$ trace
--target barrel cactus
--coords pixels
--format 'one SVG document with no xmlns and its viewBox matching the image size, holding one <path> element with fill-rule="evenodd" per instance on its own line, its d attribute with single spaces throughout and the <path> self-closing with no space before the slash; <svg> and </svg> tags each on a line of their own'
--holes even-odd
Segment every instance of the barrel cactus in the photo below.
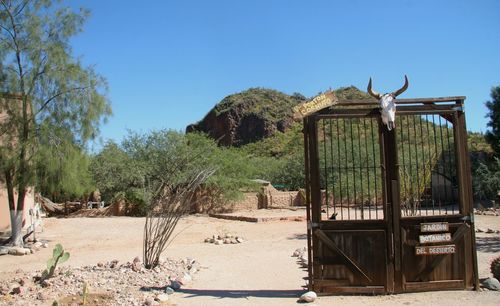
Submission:
<svg viewBox="0 0 500 306">
<path fill-rule="evenodd" d="M 491 264 L 490 268 L 491 272 L 496 279 L 500 280 L 500 256 L 497 256 L 491 263 Z"/>
</svg>

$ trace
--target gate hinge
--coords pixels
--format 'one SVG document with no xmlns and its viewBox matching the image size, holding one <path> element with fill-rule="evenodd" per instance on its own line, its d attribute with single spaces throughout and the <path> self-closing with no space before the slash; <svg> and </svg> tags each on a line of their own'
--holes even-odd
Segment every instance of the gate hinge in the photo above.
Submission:
<svg viewBox="0 0 500 306">
<path fill-rule="evenodd" d="M 320 227 L 319 223 L 315 223 L 310 221 L 308 221 L 307 225 L 307 229 L 310 230 L 315 228 L 319 228 Z"/>
</svg>

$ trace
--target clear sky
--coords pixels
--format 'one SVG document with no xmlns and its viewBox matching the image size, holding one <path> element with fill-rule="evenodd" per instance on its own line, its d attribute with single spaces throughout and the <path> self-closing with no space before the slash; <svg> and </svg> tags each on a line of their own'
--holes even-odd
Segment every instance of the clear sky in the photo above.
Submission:
<svg viewBox="0 0 500 306">
<path fill-rule="evenodd" d="M 408 98 L 465 95 L 468 130 L 485 132 L 487 123 L 485 101 L 489 100 L 492 86 L 500 86 L 500 0 L 463 0 L 335 1 L 249 0 L 171 1 L 77 0 L 70 5 L 88 7 L 92 13 L 83 32 L 72 41 L 75 55 L 81 57 L 84 63 L 95 65 L 97 71 L 108 79 L 114 116 L 102 128 L 101 138 L 120 141 L 128 130 L 143 132 L 164 127 L 183 131 L 187 125 L 201 119 L 218 102 L 226 96 L 253 87 L 271 88 L 290 94 L 298 91 L 309 98 L 326 89 L 353 85 L 365 91 L 369 76 L 374 77 L 374 89 L 380 92 L 392 91 L 403 84 L 403 75 L 408 74 L 410 87 L 400 98 Z"/>
</svg>

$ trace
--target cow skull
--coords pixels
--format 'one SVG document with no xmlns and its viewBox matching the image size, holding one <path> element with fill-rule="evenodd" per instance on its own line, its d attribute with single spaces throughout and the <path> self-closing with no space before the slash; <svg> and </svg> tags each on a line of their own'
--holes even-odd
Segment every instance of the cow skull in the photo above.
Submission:
<svg viewBox="0 0 500 306">
<path fill-rule="evenodd" d="M 395 98 L 402 93 L 407 89 L 409 84 L 407 76 L 405 74 L 405 83 L 402 88 L 398 89 L 398 90 L 391 93 L 387 93 L 382 95 L 372 90 L 372 82 L 371 77 L 369 81 L 367 90 L 369 94 L 379 100 L 380 106 L 380 110 L 383 123 L 387 126 L 388 130 L 392 130 L 395 126 L 395 120 L 396 106 L 394 102 Z"/>
</svg>

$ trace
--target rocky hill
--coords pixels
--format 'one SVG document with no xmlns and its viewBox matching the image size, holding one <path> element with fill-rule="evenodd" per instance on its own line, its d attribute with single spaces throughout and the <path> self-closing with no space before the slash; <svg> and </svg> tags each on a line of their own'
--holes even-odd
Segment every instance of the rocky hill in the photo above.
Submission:
<svg viewBox="0 0 500 306">
<path fill-rule="evenodd" d="M 290 95 L 274 90 L 258 88 L 252 88 L 242 92 L 227 96 L 220 102 L 200 121 L 187 127 L 186 132 L 200 131 L 206 133 L 211 137 L 217 140 L 220 145 L 229 146 L 240 146 L 258 141 L 274 135 L 277 131 L 286 132 L 291 126 L 293 122 L 292 113 L 292 108 L 296 105 L 306 100 L 304 96 L 297 93 Z M 370 98 L 367 94 L 351 86 L 352 87 L 342 88 L 335 91 L 337 95 L 340 99 L 359 99 Z"/>
</svg>

